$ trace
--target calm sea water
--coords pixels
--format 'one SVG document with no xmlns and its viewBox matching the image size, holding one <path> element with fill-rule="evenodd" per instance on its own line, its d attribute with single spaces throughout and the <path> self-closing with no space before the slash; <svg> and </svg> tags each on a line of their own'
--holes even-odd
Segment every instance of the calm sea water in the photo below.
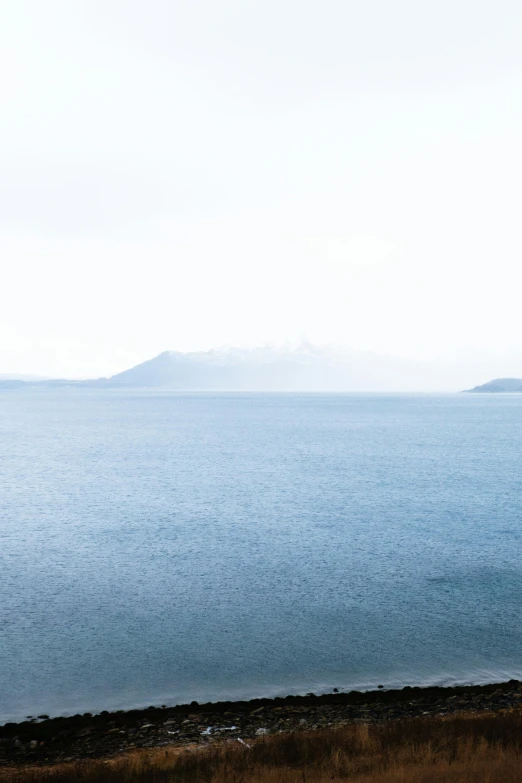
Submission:
<svg viewBox="0 0 522 783">
<path fill-rule="evenodd" d="M 140 706 L 388 685 L 482 681 L 522 677 L 522 395 L 449 395 L 445 396 L 196 394 L 69 389 L 0 392 L 0 720 Z"/>
</svg>

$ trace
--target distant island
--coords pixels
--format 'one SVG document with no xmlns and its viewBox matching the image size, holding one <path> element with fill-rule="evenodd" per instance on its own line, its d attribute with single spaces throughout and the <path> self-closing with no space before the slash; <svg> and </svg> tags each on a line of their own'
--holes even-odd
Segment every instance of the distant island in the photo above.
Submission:
<svg viewBox="0 0 522 783">
<path fill-rule="evenodd" d="M 522 393 L 522 379 L 512 378 L 499 378 L 490 381 L 484 384 L 464 391 L 470 393 Z"/>
</svg>

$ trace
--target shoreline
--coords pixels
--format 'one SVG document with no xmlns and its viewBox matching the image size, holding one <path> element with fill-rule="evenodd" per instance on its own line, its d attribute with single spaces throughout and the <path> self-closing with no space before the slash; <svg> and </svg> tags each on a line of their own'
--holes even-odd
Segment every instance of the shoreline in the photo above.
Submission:
<svg viewBox="0 0 522 783">
<path fill-rule="evenodd" d="M 65 708 L 54 713 L 45 709 L 34 710 L 32 714 L 27 714 L 22 710 L 7 717 L 0 715 L 0 738 L 3 727 L 9 724 L 39 723 L 43 720 L 73 720 L 85 715 L 96 717 L 100 715 L 117 714 L 144 713 L 152 709 L 173 710 L 197 704 L 201 707 L 225 704 L 248 704 L 256 702 L 276 702 L 288 699 L 318 698 L 377 692 L 396 693 L 408 688 L 424 691 L 435 689 L 450 691 L 461 688 L 474 688 L 520 682 L 522 688 L 522 669 L 517 667 L 508 672 L 499 670 L 496 677 L 490 673 L 474 672 L 479 676 L 471 677 L 439 676 L 409 679 L 405 677 L 398 677 L 387 681 L 382 677 L 382 685 L 376 677 L 367 682 L 359 681 L 347 686 L 343 685 L 326 687 L 322 684 L 299 684 L 294 691 L 285 691 L 279 687 L 263 689 L 257 692 L 235 693 L 228 692 L 207 694 L 205 700 L 197 700 L 202 698 L 201 694 L 188 695 L 191 701 L 175 701 L 166 694 L 152 696 L 150 701 L 140 700 L 120 703 L 113 699 L 112 704 L 83 706 L 84 711 Z"/>
<path fill-rule="evenodd" d="M 124 711 L 79 714 L 74 716 L 27 720 L 19 723 L 7 723 L 0 727 L 0 766 L 42 765 L 99 758 L 110 758 L 134 750 L 167 747 L 205 746 L 227 740 L 246 741 L 279 732 L 309 730 L 358 722 L 378 722 L 426 716 L 441 717 L 459 712 L 496 712 L 522 705 L 522 682 L 513 679 L 505 682 L 476 685 L 446 686 L 406 686 L 400 689 L 340 692 L 315 695 L 260 698 L 244 701 L 228 701 L 200 704 L 196 702 L 168 707 L 154 707 Z"/>
</svg>

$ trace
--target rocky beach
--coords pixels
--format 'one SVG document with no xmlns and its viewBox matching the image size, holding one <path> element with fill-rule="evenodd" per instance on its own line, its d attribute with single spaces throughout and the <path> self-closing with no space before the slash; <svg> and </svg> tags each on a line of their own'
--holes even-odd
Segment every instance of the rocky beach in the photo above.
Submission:
<svg viewBox="0 0 522 783">
<path fill-rule="evenodd" d="M 0 727 L 0 766 L 29 766 L 114 757 L 136 749 L 171 747 L 204 746 L 229 741 L 245 743 L 270 734 L 285 732 L 306 731 L 355 723 L 375 723 L 408 719 L 423 716 L 448 716 L 458 713 L 498 712 L 515 708 L 522 704 L 522 682 L 511 680 L 507 682 L 477 686 L 441 687 L 405 687 L 399 690 L 379 689 L 367 692 L 334 693 L 247 701 L 152 707 L 145 709 L 59 717 L 37 716 L 20 723 L 7 723 Z"/>
</svg>

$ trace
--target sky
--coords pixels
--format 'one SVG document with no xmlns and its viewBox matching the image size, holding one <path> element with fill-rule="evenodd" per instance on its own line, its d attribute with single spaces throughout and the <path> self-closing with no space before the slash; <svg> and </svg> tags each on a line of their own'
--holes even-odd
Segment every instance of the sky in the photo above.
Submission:
<svg viewBox="0 0 522 783">
<path fill-rule="evenodd" d="M 522 4 L 514 0 L 364 0 L 45 0 L 5 0 L 0 9 L 0 55 L 2 102 L 0 136 L 0 372 L 79 377 L 110 375 L 165 350 L 204 350 L 217 346 L 307 341 L 426 361 L 456 361 L 473 357 L 521 376 L 522 206 Z"/>
</svg>

